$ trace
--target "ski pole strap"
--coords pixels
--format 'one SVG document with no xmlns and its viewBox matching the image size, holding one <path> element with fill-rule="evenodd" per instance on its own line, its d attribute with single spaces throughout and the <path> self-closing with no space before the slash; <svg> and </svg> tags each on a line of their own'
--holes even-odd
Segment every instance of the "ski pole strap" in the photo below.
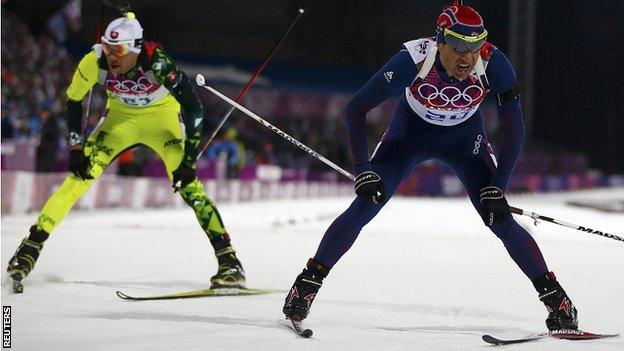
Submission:
<svg viewBox="0 0 624 351">
<path fill-rule="evenodd" d="M 535 220 L 536 225 L 539 219 L 548 222 L 554 223 L 563 226 L 581 231 L 587 233 L 599 235 L 607 238 L 624 242 L 624 237 L 612 234 L 586 227 L 566 222 L 549 217 L 545 216 L 532 212 L 526 211 L 522 209 L 510 206 L 510 212 L 515 214 L 522 215 L 530 217 Z"/>
<path fill-rule="evenodd" d="M 489 89 L 489 82 L 486 75 L 485 66 L 481 57 L 482 56 L 479 56 L 476 63 L 475 68 L 474 68 L 478 76 L 482 86 L 487 92 Z"/>
<path fill-rule="evenodd" d="M 414 83 L 418 83 L 422 81 L 428 74 L 433 66 L 436 58 L 437 48 L 437 46 L 432 46 L 434 47 L 431 47 L 426 56 L 417 75 L 417 77 L 414 82 Z"/>
</svg>

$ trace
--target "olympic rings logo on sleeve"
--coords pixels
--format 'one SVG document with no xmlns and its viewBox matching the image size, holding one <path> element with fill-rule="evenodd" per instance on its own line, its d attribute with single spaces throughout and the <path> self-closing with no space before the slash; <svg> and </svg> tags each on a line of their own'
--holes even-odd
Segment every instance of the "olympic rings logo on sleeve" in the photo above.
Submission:
<svg viewBox="0 0 624 351">
<path fill-rule="evenodd" d="M 479 136 L 478 134 L 474 143 L 474 147 L 472 153 L 476 156 L 479 152 L 483 138 L 481 134 L 479 134 Z"/>
<path fill-rule="evenodd" d="M 446 86 L 441 89 L 429 83 L 421 83 L 417 89 L 418 95 L 424 100 L 423 104 L 426 100 L 427 105 L 431 107 L 442 108 L 446 107 L 447 108 L 466 108 L 480 102 L 484 96 L 484 90 L 480 87 L 476 85 L 468 85 L 463 91 L 459 88 L 455 86 Z"/>
</svg>

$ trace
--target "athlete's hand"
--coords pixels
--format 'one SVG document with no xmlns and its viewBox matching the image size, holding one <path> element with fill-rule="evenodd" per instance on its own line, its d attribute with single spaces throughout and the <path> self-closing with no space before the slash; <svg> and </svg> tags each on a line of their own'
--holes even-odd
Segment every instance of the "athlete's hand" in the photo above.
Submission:
<svg viewBox="0 0 624 351">
<path fill-rule="evenodd" d="M 94 179 L 88 172 L 88 167 L 90 163 L 89 158 L 85 156 L 84 152 L 82 148 L 75 148 L 70 151 L 69 158 L 69 169 L 75 176 L 85 180 Z"/>
<path fill-rule="evenodd" d="M 355 183 L 355 191 L 357 195 L 363 198 L 376 204 L 383 203 L 386 195 L 384 186 L 379 175 L 372 171 L 365 171 L 360 173 L 356 176 Z"/>
<path fill-rule="evenodd" d="M 174 171 L 172 172 L 173 180 L 173 184 L 174 192 L 176 192 L 190 183 L 195 180 L 196 176 L 196 170 L 193 168 L 183 163 L 181 163 L 179 167 Z"/>
<path fill-rule="evenodd" d="M 480 194 L 481 212 L 482 218 L 486 225 L 490 226 L 504 221 L 511 216 L 510 208 L 502 190 L 494 186 L 489 186 L 481 189 Z"/>
</svg>

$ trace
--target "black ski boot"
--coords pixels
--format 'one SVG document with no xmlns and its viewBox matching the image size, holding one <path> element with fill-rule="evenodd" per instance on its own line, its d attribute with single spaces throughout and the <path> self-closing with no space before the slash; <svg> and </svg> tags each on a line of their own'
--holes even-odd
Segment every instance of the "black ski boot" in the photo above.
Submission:
<svg viewBox="0 0 624 351">
<path fill-rule="evenodd" d="M 213 242 L 213 244 L 219 265 L 217 273 L 211 279 L 211 289 L 224 288 L 237 288 L 244 289 L 246 284 L 246 279 L 244 270 L 239 260 L 237 259 L 234 248 L 231 246 L 230 241 L 226 239 Z"/>
<path fill-rule="evenodd" d="M 12 258 L 10 260 L 7 268 L 7 272 L 13 281 L 13 291 L 16 293 L 20 293 L 24 291 L 21 282 L 33 269 L 43 247 L 43 242 L 48 239 L 49 234 L 44 231 L 39 230 L 33 225 L 30 229 L 30 233 L 29 237 L 23 239 Z"/>
<path fill-rule="evenodd" d="M 547 328 L 551 331 L 555 330 L 568 329 L 576 330 L 578 326 L 577 310 L 570 299 L 557 280 L 553 272 L 549 272 L 536 278 L 532 281 L 539 295 L 540 300 L 544 303 L 549 313 L 547 319 L 545 320 Z"/>
<path fill-rule="evenodd" d="M 297 321 L 301 321 L 306 318 L 309 312 L 311 305 L 315 298 L 322 284 L 323 279 L 328 275 L 329 269 L 319 262 L 311 258 L 308 262 L 306 268 L 298 275 L 294 284 L 286 297 L 283 312 L 287 318 Z"/>
</svg>

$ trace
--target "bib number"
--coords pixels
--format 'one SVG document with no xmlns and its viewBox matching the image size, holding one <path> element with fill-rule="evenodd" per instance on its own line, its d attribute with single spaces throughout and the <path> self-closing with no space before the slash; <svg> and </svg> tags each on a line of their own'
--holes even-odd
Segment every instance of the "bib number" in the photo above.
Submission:
<svg viewBox="0 0 624 351">
<path fill-rule="evenodd" d="M 462 120 L 472 111 L 468 110 L 464 112 L 451 114 L 440 113 L 436 113 L 429 110 L 427 110 L 425 117 L 428 119 L 436 121 L 455 121 Z"/>
<path fill-rule="evenodd" d="M 132 106 L 139 107 L 147 106 L 148 105 L 155 100 L 147 97 L 139 97 L 141 98 L 135 97 L 120 97 L 121 101 L 125 104 Z"/>
</svg>

